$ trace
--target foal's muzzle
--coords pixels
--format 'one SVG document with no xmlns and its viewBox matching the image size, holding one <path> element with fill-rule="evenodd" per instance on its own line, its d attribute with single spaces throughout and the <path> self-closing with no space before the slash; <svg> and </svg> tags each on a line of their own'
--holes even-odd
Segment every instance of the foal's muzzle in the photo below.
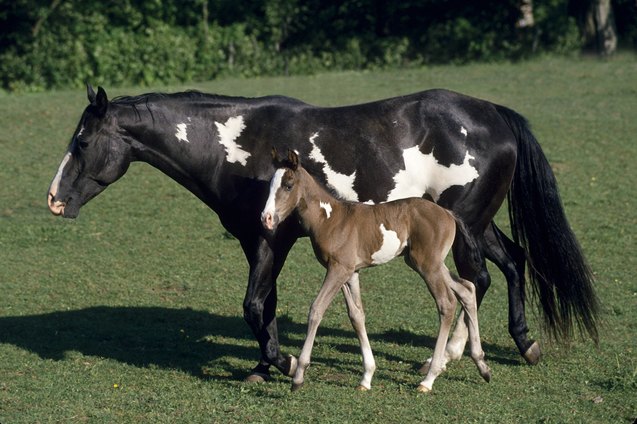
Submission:
<svg viewBox="0 0 637 424">
<path fill-rule="evenodd" d="M 271 231 L 277 228 L 278 222 L 279 221 L 277 216 L 272 214 L 272 213 L 263 211 L 261 215 L 261 220 L 263 227 Z"/>
</svg>

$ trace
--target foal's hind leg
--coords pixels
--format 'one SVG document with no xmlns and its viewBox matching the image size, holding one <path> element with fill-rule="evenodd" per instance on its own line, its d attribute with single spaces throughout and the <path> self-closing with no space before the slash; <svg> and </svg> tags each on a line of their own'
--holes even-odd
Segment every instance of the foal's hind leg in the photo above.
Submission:
<svg viewBox="0 0 637 424">
<path fill-rule="evenodd" d="M 491 371 L 484 359 L 484 354 L 481 345 L 477 312 L 477 304 L 475 292 L 475 286 L 469 281 L 462 279 L 454 281 L 449 274 L 448 280 L 451 288 L 456 295 L 462 306 L 466 318 L 465 322 L 468 328 L 471 353 L 471 357 L 476 365 L 482 377 L 489 383 L 491 376 Z"/>
<path fill-rule="evenodd" d="M 365 316 L 360 293 L 359 278 L 358 272 L 355 272 L 342 289 L 345 298 L 350 320 L 359 340 L 363 361 L 364 373 L 361 381 L 357 389 L 360 390 L 367 390 L 371 389 L 371 381 L 376 368 L 375 362 L 365 327 Z"/>
<path fill-rule="evenodd" d="M 304 373 L 310 363 L 311 354 L 318 327 L 321 321 L 325 311 L 339 290 L 352 275 L 353 271 L 347 269 L 339 265 L 334 265 L 330 264 L 322 286 L 310 309 L 308 320 L 308 328 L 306 338 L 303 347 L 299 356 L 296 370 L 294 375 L 291 389 L 294 391 L 299 389 L 304 383 Z"/>
<path fill-rule="evenodd" d="M 437 377 L 445 368 L 445 362 L 444 357 L 447 340 L 453 321 L 456 305 L 456 299 L 446 282 L 444 274 L 449 272 L 442 262 L 436 270 L 427 272 L 418 271 L 423 276 L 432 295 L 436 303 L 440 318 L 440 322 L 439 331 L 432 360 L 429 369 L 425 378 L 418 386 L 418 390 L 422 392 L 428 392 L 432 390 L 433 382 Z"/>
</svg>

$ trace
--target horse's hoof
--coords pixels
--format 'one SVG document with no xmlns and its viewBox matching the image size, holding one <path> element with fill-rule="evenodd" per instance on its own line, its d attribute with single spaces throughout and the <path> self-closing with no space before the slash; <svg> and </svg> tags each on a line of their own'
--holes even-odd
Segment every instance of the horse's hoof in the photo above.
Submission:
<svg viewBox="0 0 637 424">
<path fill-rule="evenodd" d="M 271 378 L 269 374 L 261 373 L 257 372 L 253 372 L 253 373 L 247 376 L 244 380 L 245 382 L 250 383 L 263 383 L 269 381 Z"/>
<path fill-rule="evenodd" d="M 285 374 L 289 377 L 293 377 L 295 373 L 297 368 L 298 362 L 297 358 L 292 355 L 289 355 L 286 360 L 285 367 L 286 365 L 286 370 Z"/>
<path fill-rule="evenodd" d="M 431 389 L 430 389 L 425 386 L 421 384 L 419 384 L 416 390 L 421 393 L 427 393 L 431 392 Z"/>
<path fill-rule="evenodd" d="M 294 392 L 298 391 L 303 385 L 305 383 L 293 383 L 291 387 L 291 391 Z"/>
<path fill-rule="evenodd" d="M 526 361 L 528 365 L 536 365 L 540 362 L 541 352 L 539 344 L 535 340 L 530 347 L 524 352 L 523 356 Z"/>
<path fill-rule="evenodd" d="M 365 392 L 370 390 L 371 389 L 362 385 L 358 385 L 356 388 L 357 391 Z"/>
</svg>

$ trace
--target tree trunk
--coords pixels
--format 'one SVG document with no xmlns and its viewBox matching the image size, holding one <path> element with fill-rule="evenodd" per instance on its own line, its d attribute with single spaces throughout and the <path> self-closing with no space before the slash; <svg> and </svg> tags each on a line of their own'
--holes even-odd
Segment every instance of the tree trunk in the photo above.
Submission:
<svg viewBox="0 0 637 424">
<path fill-rule="evenodd" d="M 605 56 L 614 53 L 617 47 L 617 34 L 612 6 L 610 0 L 590 0 L 588 1 L 571 1 L 572 10 L 577 18 L 584 43 L 584 51 L 596 53 Z"/>
</svg>

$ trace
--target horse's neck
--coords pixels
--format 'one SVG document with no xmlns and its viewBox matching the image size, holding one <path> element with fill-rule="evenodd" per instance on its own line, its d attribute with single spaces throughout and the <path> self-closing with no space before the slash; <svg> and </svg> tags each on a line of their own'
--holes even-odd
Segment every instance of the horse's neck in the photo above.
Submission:
<svg viewBox="0 0 637 424">
<path fill-rule="evenodd" d="M 198 197 L 205 201 L 207 195 L 200 190 L 202 186 L 199 180 L 197 167 L 193 159 L 200 156 L 196 151 L 198 145 L 178 138 L 179 133 L 174 124 L 170 123 L 157 124 L 155 118 L 143 116 L 150 113 L 142 107 L 139 107 L 139 116 L 131 112 L 126 112 L 119 118 L 120 126 L 130 137 L 136 160 L 147 163 L 164 173 L 189 190 Z"/>
</svg>

